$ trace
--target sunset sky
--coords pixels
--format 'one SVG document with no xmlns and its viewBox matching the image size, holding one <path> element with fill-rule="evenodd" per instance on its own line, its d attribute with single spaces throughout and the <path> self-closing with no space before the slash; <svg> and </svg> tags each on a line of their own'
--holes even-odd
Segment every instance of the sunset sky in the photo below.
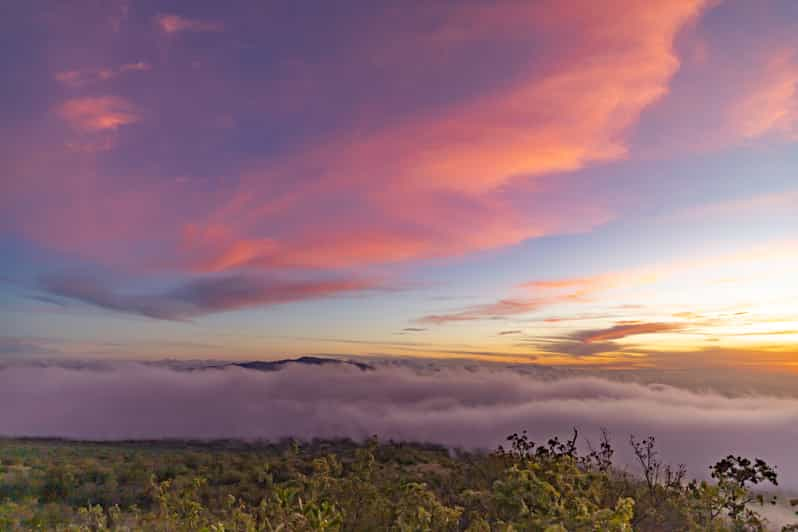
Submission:
<svg viewBox="0 0 798 532">
<path fill-rule="evenodd" d="M 9 2 L 0 11 L 3 73 L 0 106 L 0 358 L 269 359 L 305 355 L 434 357 L 630 369 L 729 368 L 798 374 L 798 2 L 791 0 L 663 0 L 455 2 L 261 2 L 96 0 L 75 2 Z"/>
</svg>

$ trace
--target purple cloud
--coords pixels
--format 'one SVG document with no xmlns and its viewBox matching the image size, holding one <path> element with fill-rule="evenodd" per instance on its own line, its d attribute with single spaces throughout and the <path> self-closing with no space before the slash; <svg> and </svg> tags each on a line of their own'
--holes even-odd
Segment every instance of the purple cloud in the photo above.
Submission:
<svg viewBox="0 0 798 532">
<path fill-rule="evenodd" d="M 54 295 L 76 300 L 105 309 L 145 316 L 157 319 L 180 320 L 211 313 L 249 307 L 270 305 L 326 297 L 339 293 L 359 291 L 375 287 L 373 283 L 363 279 L 354 278 L 298 281 L 291 281 L 242 275 L 196 279 L 185 283 L 172 290 L 158 293 L 141 294 L 125 293 L 113 289 L 97 278 L 86 276 L 69 276 L 62 275 L 44 277 L 40 284 L 45 290 Z"/>
</svg>

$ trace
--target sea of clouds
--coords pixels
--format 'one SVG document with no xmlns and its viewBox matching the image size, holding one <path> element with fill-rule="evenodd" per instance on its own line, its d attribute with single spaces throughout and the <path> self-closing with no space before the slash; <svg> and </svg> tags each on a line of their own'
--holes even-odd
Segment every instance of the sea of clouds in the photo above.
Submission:
<svg viewBox="0 0 798 532">
<path fill-rule="evenodd" d="M 543 443 L 549 436 L 569 437 L 574 426 L 595 443 L 602 428 L 608 429 L 620 462 L 634 471 L 634 462 L 628 443 L 629 436 L 655 435 L 664 462 L 686 465 L 693 476 L 705 476 L 708 466 L 729 453 L 760 457 L 777 466 L 783 488 L 798 491 L 798 398 L 761 395 L 733 395 L 694 391 L 667 385 L 617 381 L 601 377 L 536 375 L 507 368 L 461 367 L 442 366 L 431 370 L 398 365 L 379 365 L 371 372 L 344 365 L 308 366 L 293 364 L 278 372 L 262 372 L 234 367 L 190 370 L 147 364 L 123 363 L 94 366 L 12 365 L 0 369 L 0 436 L 56 437 L 101 440 L 174 438 L 203 439 L 230 438 L 251 439 L 365 437 L 376 434 L 382 439 L 432 442 L 456 448 L 495 449 L 509 434 L 526 428 L 533 440 Z"/>
</svg>

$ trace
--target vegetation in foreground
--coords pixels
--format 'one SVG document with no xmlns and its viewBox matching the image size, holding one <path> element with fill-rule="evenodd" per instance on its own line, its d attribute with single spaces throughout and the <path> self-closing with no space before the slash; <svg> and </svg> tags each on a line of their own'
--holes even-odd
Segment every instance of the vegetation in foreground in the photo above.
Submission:
<svg viewBox="0 0 798 532">
<path fill-rule="evenodd" d="M 652 438 L 630 441 L 642 469 L 635 476 L 612 466 L 613 449 L 606 437 L 586 455 L 577 453 L 576 432 L 571 440 L 552 439 L 546 445 L 534 445 L 524 433 L 510 435 L 508 448 L 492 453 L 451 452 L 435 445 L 342 441 L 284 442 L 278 444 L 227 442 L 80 443 L 46 440 L 0 440 L 0 530 L 124 531 L 129 530 L 184 531 L 459 531 L 486 532 L 490 531 L 763 530 L 766 523 L 757 511 L 760 505 L 772 502 L 752 490 L 777 482 L 775 471 L 763 461 L 730 456 L 711 467 L 713 483 L 686 480 L 684 468 L 661 465 Z M 798 530 L 798 524 L 782 530 Z"/>
</svg>

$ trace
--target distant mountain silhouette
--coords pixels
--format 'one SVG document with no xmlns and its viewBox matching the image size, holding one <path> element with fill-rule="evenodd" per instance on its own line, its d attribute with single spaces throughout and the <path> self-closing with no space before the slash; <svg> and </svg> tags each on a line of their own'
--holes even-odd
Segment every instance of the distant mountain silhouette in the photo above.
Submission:
<svg viewBox="0 0 798 532">
<path fill-rule="evenodd" d="M 211 366 L 211 368 L 223 368 L 232 366 L 259 371 L 278 371 L 283 369 L 290 364 L 298 364 L 318 366 L 323 366 L 346 365 L 353 366 L 363 371 L 373 370 L 374 369 L 371 365 L 359 362 L 329 358 L 325 358 L 309 356 L 303 356 L 295 359 L 284 359 L 272 361 L 261 361 L 239 362 L 215 366 Z"/>
</svg>

